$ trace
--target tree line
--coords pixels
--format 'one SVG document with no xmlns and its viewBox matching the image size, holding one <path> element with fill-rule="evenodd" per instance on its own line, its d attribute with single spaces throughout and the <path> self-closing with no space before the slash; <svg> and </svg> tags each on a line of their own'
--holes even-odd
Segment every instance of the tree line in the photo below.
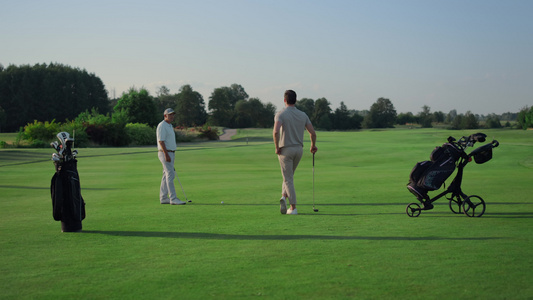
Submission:
<svg viewBox="0 0 533 300">
<path fill-rule="evenodd" d="M 276 107 L 271 103 L 264 103 L 258 98 L 250 97 L 242 86 L 238 84 L 215 88 L 208 100 L 207 105 L 202 96 L 189 85 L 182 86 L 178 92 L 173 94 L 166 86 L 161 86 L 154 97 L 145 89 L 131 88 L 117 99 L 110 99 L 103 83 L 96 75 L 80 69 L 58 64 L 38 64 L 18 66 L 11 65 L 5 68 L 0 64 L 0 132 L 13 132 L 36 120 L 64 122 L 75 119 L 84 112 L 90 112 L 107 116 L 115 124 L 139 123 L 154 127 L 161 120 L 164 109 L 171 106 L 176 112 L 176 126 L 189 127 L 206 125 L 239 128 L 255 127 L 262 128 L 269 128 L 273 126 Z M 303 98 L 297 101 L 296 107 L 307 114 L 317 129 L 324 130 L 349 130 L 365 128 L 390 128 L 396 125 L 415 124 L 424 127 L 430 127 L 437 123 L 447 124 L 451 129 L 462 129 L 479 128 L 482 122 L 483 126 L 493 128 L 501 127 L 503 121 L 517 121 L 520 128 L 533 127 L 533 108 L 525 107 L 520 112 L 497 115 L 480 116 L 472 113 L 458 114 L 455 109 L 446 114 L 442 112 L 431 112 L 430 107 L 424 105 L 416 115 L 410 112 L 398 114 L 389 98 L 380 98 L 367 110 L 351 110 L 342 102 L 334 111 L 326 98 L 315 99 Z"/>
</svg>

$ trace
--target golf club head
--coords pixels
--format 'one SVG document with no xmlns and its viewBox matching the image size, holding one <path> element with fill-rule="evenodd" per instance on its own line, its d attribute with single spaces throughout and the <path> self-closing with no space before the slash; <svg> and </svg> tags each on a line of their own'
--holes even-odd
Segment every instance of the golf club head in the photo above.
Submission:
<svg viewBox="0 0 533 300">
<path fill-rule="evenodd" d="M 56 150 L 58 152 L 60 151 L 60 147 L 57 141 L 55 141 L 51 143 L 50 142 L 50 146 Z"/>
<path fill-rule="evenodd" d="M 320 210 L 316 209 L 313 209 L 314 212 L 318 212 Z"/>
<path fill-rule="evenodd" d="M 66 147 L 66 142 L 70 137 L 68 133 L 66 132 L 59 132 L 57 135 L 57 137 L 61 143 L 62 144 L 62 148 L 65 149 Z"/>
<path fill-rule="evenodd" d="M 57 162 L 61 161 L 61 159 L 57 153 L 53 153 L 52 156 L 52 160 Z"/>
</svg>

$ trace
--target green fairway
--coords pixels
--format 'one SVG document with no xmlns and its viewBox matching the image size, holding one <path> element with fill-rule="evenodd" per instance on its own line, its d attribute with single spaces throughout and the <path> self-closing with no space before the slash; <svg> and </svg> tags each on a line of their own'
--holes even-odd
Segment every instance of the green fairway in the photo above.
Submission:
<svg viewBox="0 0 533 300">
<path fill-rule="evenodd" d="M 280 215 L 281 174 L 269 129 L 242 130 L 230 141 L 179 144 L 176 156 L 176 170 L 190 203 L 183 206 L 160 205 L 158 196 L 162 170 L 155 147 L 123 148 L 79 148 L 78 167 L 87 214 L 82 233 L 61 233 L 60 223 L 53 220 L 49 185 L 55 170 L 50 159 L 53 149 L 0 149 L 0 299 L 227 299 L 261 297 L 279 299 L 532 299 L 531 279 L 533 275 L 533 131 L 511 130 L 485 130 L 489 141 L 496 138 L 500 143 L 491 161 L 480 165 L 473 163 L 466 166 L 462 188 L 465 194 L 482 196 L 487 205 L 486 213 L 478 219 L 451 213 L 445 198 L 435 202 L 435 208 L 413 219 L 405 214 L 406 205 L 417 200 L 406 188 L 410 171 L 416 162 L 428 159 L 433 147 L 444 144 L 449 134 L 458 138 L 478 131 L 454 131 L 435 129 L 398 129 L 350 132 L 318 132 L 318 151 L 315 158 L 315 203 L 320 212 L 312 211 L 313 188 L 312 158 L 307 139 L 303 158 L 295 176 L 299 216 Z M 178 197 L 183 194 L 176 179 Z"/>
</svg>

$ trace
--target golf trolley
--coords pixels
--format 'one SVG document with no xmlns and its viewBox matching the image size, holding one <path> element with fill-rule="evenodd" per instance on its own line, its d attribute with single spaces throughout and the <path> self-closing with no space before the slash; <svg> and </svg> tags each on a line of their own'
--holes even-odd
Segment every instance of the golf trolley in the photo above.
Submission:
<svg viewBox="0 0 533 300">
<path fill-rule="evenodd" d="M 432 153 L 431 160 L 417 163 L 413 169 L 410 176 L 410 181 L 407 186 L 408 190 L 422 203 L 422 207 L 417 203 L 411 203 L 407 205 L 406 212 L 409 217 L 418 217 L 422 211 L 433 209 L 433 202 L 443 197 L 449 200 L 449 207 L 452 212 L 456 214 L 463 213 L 470 217 L 480 217 L 484 214 L 486 207 L 484 200 L 480 196 L 474 195 L 467 195 L 462 191 L 461 186 L 465 166 L 474 159 L 477 164 L 481 164 L 489 161 L 492 157 L 492 149 L 498 147 L 499 143 L 495 140 L 488 144 L 486 144 L 475 149 L 468 154 L 464 151 L 469 147 L 471 147 L 477 142 L 485 142 L 486 135 L 482 133 L 477 133 L 467 137 L 463 136 L 459 141 L 450 136 L 448 139 L 448 143 L 436 148 Z M 457 165 L 457 172 L 453 180 L 446 190 L 432 198 L 427 195 L 428 191 L 440 189 L 439 188 L 452 173 Z M 438 152 L 441 155 L 433 155 Z"/>
</svg>

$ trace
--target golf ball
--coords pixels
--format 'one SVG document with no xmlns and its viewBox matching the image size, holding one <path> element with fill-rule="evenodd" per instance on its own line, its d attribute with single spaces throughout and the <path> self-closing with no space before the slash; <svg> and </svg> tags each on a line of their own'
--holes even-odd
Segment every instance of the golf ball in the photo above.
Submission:
<svg viewBox="0 0 533 300">
<path fill-rule="evenodd" d="M 221 204 L 224 204 L 224 201 L 221 201 Z"/>
</svg>

